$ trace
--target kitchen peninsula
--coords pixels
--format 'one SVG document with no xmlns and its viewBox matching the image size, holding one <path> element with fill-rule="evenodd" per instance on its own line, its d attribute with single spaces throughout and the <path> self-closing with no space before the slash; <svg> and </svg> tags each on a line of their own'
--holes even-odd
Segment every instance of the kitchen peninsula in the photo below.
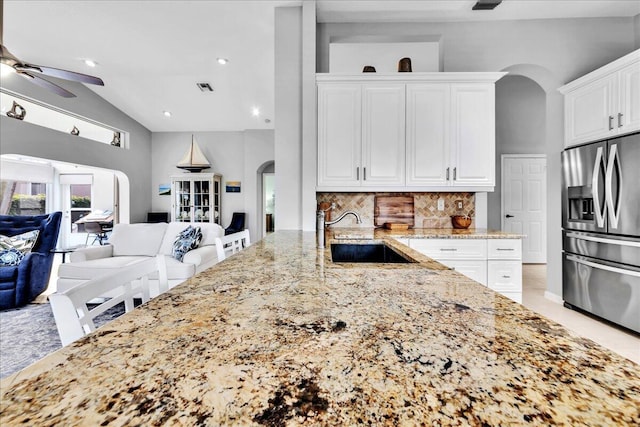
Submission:
<svg viewBox="0 0 640 427">
<path fill-rule="evenodd" d="M 7 379 L 1 382 L 0 419 L 3 425 L 359 425 L 522 425 L 638 425 L 640 421 L 640 373 L 637 365 L 539 315 L 386 236 L 380 238 L 416 262 L 404 264 L 339 264 L 331 262 L 330 249 L 317 250 L 315 233 L 279 231 L 217 265 Z"/>
</svg>

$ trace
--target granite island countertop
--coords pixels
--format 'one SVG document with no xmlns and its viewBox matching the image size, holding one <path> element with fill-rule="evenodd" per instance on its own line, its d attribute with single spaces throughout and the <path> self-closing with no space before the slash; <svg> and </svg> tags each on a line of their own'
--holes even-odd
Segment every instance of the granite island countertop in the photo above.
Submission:
<svg viewBox="0 0 640 427">
<path fill-rule="evenodd" d="M 424 256 L 409 264 L 332 264 L 328 250 L 316 250 L 314 233 L 279 231 L 70 345 L 1 382 L 0 421 L 2 425 L 285 425 L 619 425 L 640 424 L 640 366 L 582 337 Z"/>
</svg>

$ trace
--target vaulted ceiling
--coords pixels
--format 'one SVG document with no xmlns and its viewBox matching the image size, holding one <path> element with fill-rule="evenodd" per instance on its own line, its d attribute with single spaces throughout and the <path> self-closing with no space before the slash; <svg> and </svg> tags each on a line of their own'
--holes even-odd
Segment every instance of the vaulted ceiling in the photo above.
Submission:
<svg viewBox="0 0 640 427">
<path fill-rule="evenodd" d="M 4 43 L 13 54 L 25 61 L 101 76 L 105 83 L 104 87 L 90 86 L 95 92 L 152 131 L 193 131 L 271 129 L 275 126 L 274 107 L 274 7 L 301 5 L 301 1 L 240 0 L 226 1 L 112 0 L 74 1 L 4 0 Z M 474 0 L 420 1 L 351 1 L 317 0 L 317 22 L 432 22 L 562 18 L 567 17 L 636 16 L 640 12 L 640 1 L 521 0 L 506 0 L 493 11 L 471 11 Z M 214 92 L 201 92 L 196 85 L 199 81 L 210 83 Z M 84 63 L 85 58 L 97 61 L 97 68 L 88 68 Z M 219 65 L 217 58 L 229 59 L 228 65 Z M 171 118 L 164 117 L 163 110 L 172 112 Z M 254 108 L 259 110 L 259 116 L 251 115 Z"/>
</svg>

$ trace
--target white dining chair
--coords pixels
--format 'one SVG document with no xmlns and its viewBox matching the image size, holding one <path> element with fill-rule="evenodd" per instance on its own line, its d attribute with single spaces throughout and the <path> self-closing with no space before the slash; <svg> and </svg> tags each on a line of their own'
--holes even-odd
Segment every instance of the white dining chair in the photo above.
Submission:
<svg viewBox="0 0 640 427">
<path fill-rule="evenodd" d="M 250 238 L 249 229 L 242 230 L 243 231 L 219 237 L 215 239 L 218 262 L 225 260 L 227 256 L 232 255 L 244 249 L 250 245 Z"/>
<path fill-rule="evenodd" d="M 125 313 L 134 309 L 134 297 L 139 296 L 144 304 L 150 299 L 148 277 L 158 270 L 160 278 L 167 276 L 160 269 L 165 267 L 163 256 L 159 255 L 120 269 L 116 273 L 98 277 L 82 283 L 63 292 L 51 294 L 49 299 L 63 347 L 96 330 L 94 319 L 99 315 L 118 304 L 125 302 Z M 112 297 L 107 299 L 99 297 L 107 293 Z"/>
</svg>

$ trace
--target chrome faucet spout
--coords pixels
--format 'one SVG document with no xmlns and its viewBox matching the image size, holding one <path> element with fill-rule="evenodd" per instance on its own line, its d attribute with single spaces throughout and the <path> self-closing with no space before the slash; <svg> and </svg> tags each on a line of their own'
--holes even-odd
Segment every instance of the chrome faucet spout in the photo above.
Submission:
<svg viewBox="0 0 640 427">
<path fill-rule="evenodd" d="M 317 247 L 322 250 L 325 246 L 325 229 L 327 225 L 331 225 L 336 223 L 340 221 L 348 215 L 354 215 L 358 224 L 363 223 L 358 213 L 351 211 L 347 211 L 340 215 L 336 220 L 330 221 L 325 221 L 325 210 L 317 210 Z"/>
<path fill-rule="evenodd" d="M 360 217 L 359 214 L 354 211 L 347 211 L 342 214 L 335 220 L 331 221 L 325 221 L 325 225 L 331 225 L 337 223 L 343 219 L 348 215 L 354 215 L 358 224 L 361 224 L 362 222 Z"/>
</svg>

